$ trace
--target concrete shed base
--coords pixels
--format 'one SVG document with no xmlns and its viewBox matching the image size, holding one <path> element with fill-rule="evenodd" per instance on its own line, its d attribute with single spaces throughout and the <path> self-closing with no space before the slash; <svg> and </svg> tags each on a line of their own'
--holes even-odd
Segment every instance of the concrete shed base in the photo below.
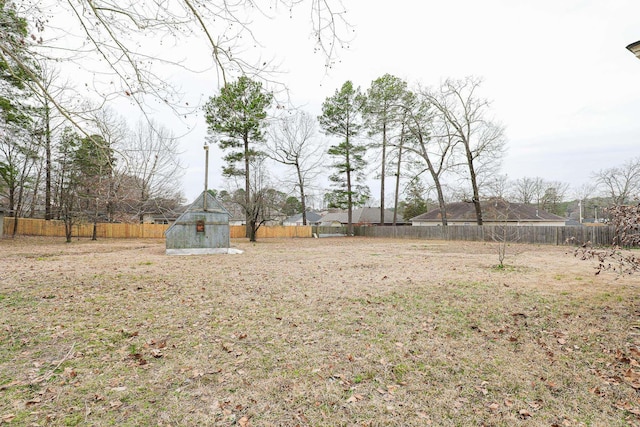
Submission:
<svg viewBox="0 0 640 427">
<path fill-rule="evenodd" d="M 182 249 L 166 249 L 166 255 L 197 255 L 220 254 L 241 254 L 245 251 L 239 249 L 231 248 L 184 248 Z"/>
</svg>

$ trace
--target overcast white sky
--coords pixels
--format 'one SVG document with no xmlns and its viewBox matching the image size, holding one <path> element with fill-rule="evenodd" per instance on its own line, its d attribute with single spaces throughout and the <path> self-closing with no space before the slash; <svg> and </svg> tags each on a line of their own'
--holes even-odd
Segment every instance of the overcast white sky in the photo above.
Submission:
<svg viewBox="0 0 640 427">
<path fill-rule="evenodd" d="M 542 0 L 534 1 L 500 0 L 414 1 L 344 0 L 355 35 L 348 48 L 340 52 L 340 61 L 326 75 L 320 56 L 313 54 L 306 27 L 299 25 L 309 16 L 305 7 L 294 11 L 294 19 L 275 20 L 255 34 L 264 44 L 263 55 L 276 55 L 288 73 L 280 77 L 290 87 L 292 100 L 314 115 L 320 114 L 320 104 L 348 79 L 366 89 L 374 79 L 388 73 L 425 86 L 434 86 L 448 77 L 457 78 L 473 75 L 484 78 L 481 95 L 493 101 L 492 115 L 506 127 L 508 151 L 502 169 L 512 180 L 526 176 L 566 182 L 575 187 L 588 182 L 593 171 L 621 164 L 627 159 L 640 156 L 640 62 L 624 47 L 640 38 L 640 0 Z M 202 117 L 194 131 L 183 140 L 184 160 L 188 167 L 184 181 L 186 198 L 191 202 L 203 189 L 203 143 L 206 127 Z M 217 77 L 204 75 L 184 87 L 197 87 L 204 98 L 215 94 Z M 221 161 L 213 155 L 209 183 L 211 188 L 222 188 L 219 173 Z"/>
</svg>

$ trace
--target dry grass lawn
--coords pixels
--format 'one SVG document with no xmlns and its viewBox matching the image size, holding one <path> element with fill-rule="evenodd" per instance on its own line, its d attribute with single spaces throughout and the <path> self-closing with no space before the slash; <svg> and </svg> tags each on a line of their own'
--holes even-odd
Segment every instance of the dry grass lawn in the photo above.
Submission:
<svg viewBox="0 0 640 427">
<path fill-rule="evenodd" d="M 497 270 L 497 244 L 351 238 L 236 241 L 232 244 L 245 251 L 242 255 L 165 256 L 163 241 L 83 240 L 65 244 L 62 239 L 22 238 L 0 240 L 0 424 L 18 425 L 241 426 L 611 426 L 640 425 L 640 277 L 619 277 L 611 273 L 594 274 L 593 264 L 574 258 L 571 248 L 513 245 L 507 249 L 506 268 Z"/>
</svg>

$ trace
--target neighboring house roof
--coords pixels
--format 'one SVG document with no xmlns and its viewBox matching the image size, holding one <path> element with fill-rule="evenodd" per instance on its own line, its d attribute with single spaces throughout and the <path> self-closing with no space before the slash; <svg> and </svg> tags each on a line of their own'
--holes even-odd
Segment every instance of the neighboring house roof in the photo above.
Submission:
<svg viewBox="0 0 640 427">
<path fill-rule="evenodd" d="M 314 224 L 319 223 L 322 218 L 321 214 L 314 211 L 307 211 L 306 214 L 307 224 Z M 282 222 L 285 224 L 291 224 L 302 223 L 302 213 L 297 214 L 287 218 Z"/>
<path fill-rule="evenodd" d="M 364 208 L 359 208 L 353 209 L 352 216 L 352 220 L 353 224 L 380 224 L 380 208 L 366 207 Z M 328 213 L 322 217 L 321 224 L 330 224 L 335 223 L 348 224 L 348 213 L 345 211 Z M 393 224 L 393 210 L 389 209 L 384 209 L 384 224 Z M 402 217 L 398 217 L 397 222 L 399 224 L 405 223 Z"/>
<path fill-rule="evenodd" d="M 228 201 L 221 202 L 224 207 L 230 214 L 230 222 L 240 222 L 244 224 L 246 218 L 244 210 L 240 205 L 234 202 Z"/>
<path fill-rule="evenodd" d="M 511 203 L 502 199 L 489 199 L 481 202 L 483 222 L 562 222 L 566 219 L 559 216 L 545 211 L 532 205 L 520 203 Z M 476 223 L 475 205 L 469 201 L 446 204 L 446 210 L 447 222 L 453 222 Z M 438 208 L 410 219 L 411 223 L 420 222 L 441 222 L 442 216 L 440 209 Z"/>
</svg>

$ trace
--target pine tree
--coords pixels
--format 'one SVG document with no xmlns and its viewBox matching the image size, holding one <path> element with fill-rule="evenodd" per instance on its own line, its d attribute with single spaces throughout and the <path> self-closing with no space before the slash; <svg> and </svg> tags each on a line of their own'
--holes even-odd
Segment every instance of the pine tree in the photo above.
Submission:
<svg viewBox="0 0 640 427">
<path fill-rule="evenodd" d="M 353 231 L 352 213 L 355 206 L 363 205 L 368 198 L 368 189 L 360 183 L 365 177 L 364 169 L 367 163 L 364 157 L 366 150 L 365 146 L 357 143 L 356 138 L 363 127 L 361 114 L 364 100 L 359 88 L 354 88 L 351 81 L 347 81 L 333 96 L 326 99 L 322 106 L 322 114 L 319 118 L 320 125 L 326 133 L 343 139 L 339 144 L 330 146 L 328 152 L 335 160 L 331 166 L 336 170 L 329 178 L 334 185 L 333 195 L 334 205 L 347 208 L 348 214 L 347 234 L 352 235 Z"/>
</svg>

